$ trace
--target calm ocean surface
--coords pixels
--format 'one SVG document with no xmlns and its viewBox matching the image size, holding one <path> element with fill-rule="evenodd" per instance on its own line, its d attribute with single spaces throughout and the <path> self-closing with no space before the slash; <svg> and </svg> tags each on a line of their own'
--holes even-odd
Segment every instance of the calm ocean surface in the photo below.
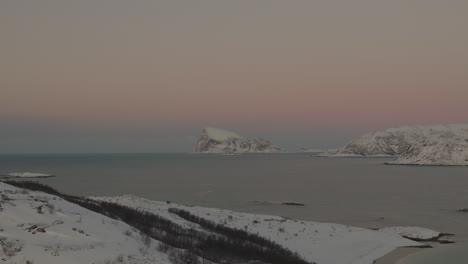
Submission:
<svg viewBox="0 0 468 264">
<path fill-rule="evenodd" d="M 468 167 L 438 167 L 392 166 L 382 164 L 389 159 L 333 158 L 314 157 L 307 154 L 217 155 L 183 154 L 72 154 L 32 155 L 0 155 L 0 174 L 15 172 L 35 172 L 55 174 L 56 178 L 36 179 L 69 194 L 108 196 L 126 194 L 132 194 L 154 200 L 167 200 L 183 204 L 223 208 L 247 212 L 273 214 L 298 219 L 333 222 L 368 227 L 378 227 L 392 225 L 417 225 L 455 233 L 461 237 L 468 237 L 468 214 L 456 213 L 457 209 L 468 207 Z M 277 204 L 279 202 L 303 202 L 306 206 L 288 206 Z"/>
</svg>

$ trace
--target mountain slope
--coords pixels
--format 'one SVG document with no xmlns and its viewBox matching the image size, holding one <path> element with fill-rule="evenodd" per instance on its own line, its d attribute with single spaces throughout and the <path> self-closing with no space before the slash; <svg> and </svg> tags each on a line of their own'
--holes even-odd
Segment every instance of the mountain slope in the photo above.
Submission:
<svg viewBox="0 0 468 264">
<path fill-rule="evenodd" d="M 413 145 L 405 152 L 400 155 L 397 160 L 388 163 L 390 164 L 411 165 L 444 165 L 461 166 L 468 165 L 468 139 L 456 138 L 449 138 L 451 139 L 433 140 L 434 139 L 429 140 L 423 145 Z"/>
<path fill-rule="evenodd" d="M 40 264 L 45 263 L 52 264 L 71 263 L 133 263 L 137 264 L 150 263 L 156 263 L 167 264 L 171 263 L 167 255 L 157 249 L 160 242 L 145 236 L 130 226 L 122 222 L 91 211 L 53 195 L 21 189 L 0 182 L 0 263 L 33 263 Z"/>
<path fill-rule="evenodd" d="M 406 126 L 369 133 L 349 143 L 334 153 L 328 153 L 329 156 L 341 157 L 352 156 L 371 157 L 394 156 L 398 159 L 390 163 L 395 164 L 434 165 L 468 165 L 468 124 L 451 124 L 449 125 L 419 126 Z"/>
<path fill-rule="evenodd" d="M 0 223 L 0 262 L 14 263 L 40 260 L 40 263 L 162 263 L 167 263 L 167 259 L 174 264 L 186 263 L 199 264 L 234 263 L 309 264 L 289 250 L 254 234 L 241 230 L 218 226 L 204 219 L 198 225 L 191 219 L 184 219 L 183 212 L 166 207 L 167 211 L 156 214 L 145 212 L 137 208 L 81 197 L 63 194 L 45 185 L 28 181 L 7 181 L 10 185 L 27 188 L 29 190 L 14 188 L 0 182 L 0 216 L 4 217 Z"/>
<path fill-rule="evenodd" d="M 278 146 L 274 145 L 269 141 L 260 137 L 252 139 L 245 138 L 233 132 L 211 127 L 206 127 L 202 132 L 198 139 L 194 148 L 194 152 L 199 153 L 223 153 L 227 154 L 242 153 L 268 153 L 281 152 L 282 150 Z"/>
</svg>

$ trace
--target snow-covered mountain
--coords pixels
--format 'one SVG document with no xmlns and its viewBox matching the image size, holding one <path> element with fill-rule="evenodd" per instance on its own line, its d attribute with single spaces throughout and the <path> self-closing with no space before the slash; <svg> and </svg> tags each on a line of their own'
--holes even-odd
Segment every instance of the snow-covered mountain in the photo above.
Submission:
<svg viewBox="0 0 468 264">
<path fill-rule="evenodd" d="M 413 145 L 405 152 L 399 155 L 398 159 L 388 164 L 415 165 L 464 165 L 468 165 L 468 137 L 462 138 L 445 138 L 442 136 L 437 139 L 432 138 L 427 140 L 425 144 L 421 145 Z"/>
<path fill-rule="evenodd" d="M 248 139 L 241 136 L 234 132 L 228 131 L 222 129 L 210 127 L 205 127 L 198 139 L 194 148 L 194 152 L 201 153 L 224 153 L 228 154 L 241 153 L 268 153 L 281 152 L 282 150 L 278 146 L 274 145 L 269 141 L 260 137 L 252 139 Z"/>
<path fill-rule="evenodd" d="M 406 126 L 388 129 L 369 133 L 349 143 L 342 148 L 335 152 L 325 154 L 325 155 L 342 157 L 351 156 L 371 157 L 394 156 L 398 158 L 390 164 L 435 165 L 468 165 L 468 124 L 451 124 L 449 125 L 419 126 Z"/>
</svg>

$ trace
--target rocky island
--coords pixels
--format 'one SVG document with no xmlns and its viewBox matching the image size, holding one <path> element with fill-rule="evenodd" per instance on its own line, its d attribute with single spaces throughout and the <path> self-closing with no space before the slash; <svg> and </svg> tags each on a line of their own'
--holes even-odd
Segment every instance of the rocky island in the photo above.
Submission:
<svg viewBox="0 0 468 264">
<path fill-rule="evenodd" d="M 203 130 L 197 141 L 193 151 L 196 153 L 207 153 L 228 154 L 251 153 L 269 153 L 282 152 L 281 148 L 273 144 L 268 140 L 259 137 L 252 139 L 245 138 L 234 132 L 212 127 L 205 127 Z"/>
</svg>

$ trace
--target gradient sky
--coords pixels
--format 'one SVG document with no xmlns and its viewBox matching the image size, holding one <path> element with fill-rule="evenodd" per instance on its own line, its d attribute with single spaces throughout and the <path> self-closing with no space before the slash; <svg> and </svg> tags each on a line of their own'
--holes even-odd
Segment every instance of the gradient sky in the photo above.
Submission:
<svg viewBox="0 0 468 264">
<path fill-rule="evenodd" d="M 362 0 L 239 0 L 231 1 L 209 0 L 165 0 L 143 1 L 103 0 L 2 0 L 0 8 L 0 152 L 150 152 L 189 151 L 198 133 L 206 125 L 230 129 L 247 136 L 263 136 L 290 150 L 296 150 L 302 147 L 336 147 L 364 132 L 399 125 L 467 122 L 468 102 L 468 0 L 394 0 L 390 1 Z"/>
</svg>

